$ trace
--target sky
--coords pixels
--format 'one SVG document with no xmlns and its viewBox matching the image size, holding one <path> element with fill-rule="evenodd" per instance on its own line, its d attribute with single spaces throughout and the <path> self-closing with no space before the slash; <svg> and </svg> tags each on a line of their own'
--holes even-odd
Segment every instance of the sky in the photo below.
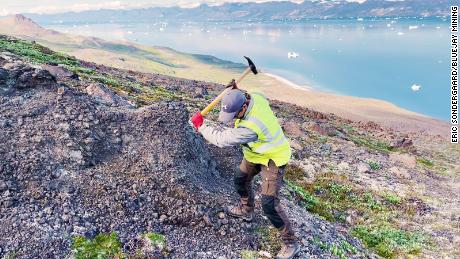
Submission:
<svg viewBox="0 0 460 259">
<path fill-rule="evenodd" d="M 10 15 L 20 13 L 55 13 L 71 11 L 79 12 L 80 11 L 103 9 L 122 9 L 139 8 L 157 6 L 172 6 L 177 5 L 183 7 L 195 7 L 202 3 L 207 3 L 213 5 L 217 5 L 226 2 L 258 2 L 269 1 L 267 0 L 178 0 L 176 1 L 166 0 L 89 0 L 10 0 L 0 0 L 0 16 Z M 361 2 L 366 0 L 346 0 L 349 1 Z M 303 2 L 300 0 L 292 0 L 292 2 Z M 279 0 L 270 0 L 273 1 L 281 1 Z"/>
</svg>

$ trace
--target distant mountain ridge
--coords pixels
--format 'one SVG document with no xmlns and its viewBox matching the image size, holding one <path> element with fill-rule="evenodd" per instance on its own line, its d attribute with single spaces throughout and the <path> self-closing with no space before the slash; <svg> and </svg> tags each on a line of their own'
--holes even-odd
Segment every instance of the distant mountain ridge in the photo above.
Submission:
<svg viewBox="0 0 460 259">
<path fill-rule="evenodd" d="M 362 3 L 343 1 L 345 0 L 331 1 L 324 0 L 320 1 L 305 1 L 301 3 L 287 1 L 254 3 L 227 3 L 217 6 L 212 6 L 204 4 L 194 8 L 166 7 L 158 7 L 142 9 L 122 10 L 101 10 L 81 12 L 77 13 L 73 12 L 57 14 L 27 14 L 27 16 L 40 23 L 53 21 L 58 22 L 79 22 L 84 21 L 90 23 L 117 22 L 145 22 L 159 20 L 217 21 L 249 21 L 292 20 L 299 20 L 317 18 L 342 18 L 365 17 L 425 17 L 446 16 L 450 15 L 450 6 L 455 2 L 451 0 L 430 0 L 426 1 L 412 0 L 397 1 L 381 0 L 368 0 Z"/>
</svg>

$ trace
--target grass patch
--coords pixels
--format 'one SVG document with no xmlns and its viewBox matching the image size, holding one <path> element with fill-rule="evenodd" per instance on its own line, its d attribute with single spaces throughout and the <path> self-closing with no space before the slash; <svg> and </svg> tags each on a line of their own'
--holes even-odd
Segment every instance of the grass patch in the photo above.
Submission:
<svg viewBox="0 0 460 259">
<path fill-rule="evenodd" d="M 364 203 L 369 209 L 377 211 L 382 211 L 385 209 L 384 205 L 369 192 L 365 192 L 363 196 L 364 198 Z"/>
<path fill-rule="evenodd" d="M 121 82 L 120 82 L 116 79 L 109 76 L 100 75 L 96 75 L 89 78 L 93 80 L 93 81 L 101 83 L 109 86 L 112 87 L 118 88 L 123 86 Z"/>
<path fill-rule="evenodd" d="M 81 65 L 80 61 L 73 57 L 63 54 L 55 52 L 34 42 L 22 40 L 0 35 L 0 51 L 8 51 L 24 58 L 30 62 L 36 64 L 42 64 L 46 63 L 53 64 L 59 64 L 81 77 L 94 82 L 105 84 L 120 95 L 128 96 L 132 100 L 139 106 L 148 105 L 154 102 L 161 101 L 169 101 L 189 98 L 184 94 L 176 93 L 168 90 L 162 87 L 147 87 L 135 82 L 125 80 L 109 74 L 100 73 L 96 70 Z"/>
<path fill-rule="evenodd" d="M 357 135 L 357 133 L 353 127 L 347 124 L 343 124 L 341 127 L 345 133 L 346 133 L 348 138 L 356 144 L 360 146 L 364 146 L 372 150 L 374 150 L 387 153 L 393 150 L 392 146 L 388 142 L 375 139 L 373 137 Z"/>
<path fill-rule="evenodd" d="M 334 216 L 330 211 L 331 209 L 329 205 L 323 202 L 314 196 L 310 194 L 310 193 L 300 186 L 299 186 L 288 180 L 286 182 L 289 188 L 301 198 L 301 205 L 305 207 L 309 212 L 315 213 L 319 215 L 327 220 L 331 221 L 335 221 L 336 220 Z"/>
<path fill-rule="evenodd" d="M 278 230 L 274 228 L 268 227 L 261 227 L 257 229 L 257 232 L 261 238 L 261 250 L 264 250 L 269 252 L 273 255 L 278 253 L 282 246 L 282 242 L 278 235 Z"/>
<path fill-rule="evenodd" d="M 340 247 L 343 251 L 347 251 L 348 253 L 355 254 L 358 252 L 357 248 L 348 242 L 349 241 L 343 240 L 340 245 Z"/>
<path fill-rule="evenodd" d="M 61 53 L 55 52 L 43 46 L 33 42 L 1 36 L 0 37 L 0 50 L 4 51 L 8 51 L 22 57 L 26 59 L 30 62 L 36 64 L 57 64 L 62 65 L 71 71 L 79 75 L 84 74 L 90 75 L 94 73 L 94 70 L 85 67 L 81 65 L 79 61 L 75 58 L 65 54 Z"/>
<path fill-rule="evenodd" d="M 372 170 L 376 171 L 381 169 L 381 165 L 377 162 L 370 160 L 366 162 L 368 163 L 368 164 Z"/>
<path fill-rule="evenodd" d="M 351 141 L 360 146 L 364 146 L 372 150 L 374 150 L 386 153 L 390 152 L 393 148 L 391 147 L 389 143 L 373 139 L 371 139 L 367 137 L 358 136 L 354 135 L 349 135 L 351 136 L 348 136 Z"/>
<path fill-rule="evenodd" d="M 61 64 L 73 67 L 81 65 L 76 59 L 64 54 L 54 52 L 47 48 L 35 43 L 23 40 L 9 38 L 7 37 L 0 37 L 0 50 L 5 50 L 26 58 L 31 62 L 40 64 L 45 63 L 54 63 Z"/>
<path fill-rule="evenodd" d="M 113 232 L 109 234 L 100 233 L 93 239 L 87 239 L 81 236 L 73 238 L 72 249 L 74 253 L 75 258 L 79 259 L 82 258 L 103 258 L 122 257 L 121 244 L 116 233 Z"/>
<path fill-rule="evenodd" d="M 24 58 L 28 61 L 35 64 L 54 64 L 61 65 L 66 68 L 70 71 L 80 76 L 87 76 L 95 74 L 95 70 L 93 69 L 87 68 L 81 65 L 79 60 L 75 58 L 65 54 L 56 52 L 34 42 L 6 37 L 4 36 L 0 36 L 0 51 L 8 51 Z"/>
<path fill-rule="evenodd" d="M 352 233 L 371 249 L 381 256 L 389 258 L 411 254 L 418 254 L 425 246 L 426 239 L 423 235 L 406 231 L 398 228 L 396 223 L 390 226 L 388 222 L 395 220 L 402 213 L 410 217 L 410 213 L 406 208 L 409 204 L 395 194 L 378 194 L 368 191 L 361 187 L 356 186 L 343 176 L 329 172 L 318 175 L 313 183 L 302 180 L 302 174 L 299 168 L 294 167 L 284 176 L 288 187 L 296 196 L 307 210 L 320 216 L 327 220 L 344 222 L 349 212 L 353 212 L 353 217 L 349 224 L 353 226 Z M 317 242 L 321 248 L 340 258 L 347 258 L 350 253 L 357 252 L 347 244 L 334 245 Z"/>
<path fill-rule="evenodd" d="M 80 75 L 78 76 L 87 75 L 92 75 L 96 73 L 96 70 L 94 69 L 84 67 L 80 66 L 74 66 L 72 67 L 68 67 L 69 70 L 74 73 Z"/>
<path fill-rule="evenodd" d="M 354 128 L 350 125 L 346 124 L 343 124 L 341 127 L 346 134 L 350 134 L 354 132 Z"/>
<path fill-rule="evenodd" d="M 327 251 L 333 255 L 337 256 L 338 258 L 343 259 L 349 258 L 349 256 L 357 253 L 357 249 L 355 247 L 345 240 L 342 241 L 340 245 L 332 244 L 327 243 L 322 241 L 319 237 L 315 237 L 313 238 L 313 242 L 317 245 L 323 250 Z"/>
<path fill-rule="evenodd" d="M 427 241 L 427 239 L 421 234 L 409 232 L 404 230 L 397 229 L 384 223 L 383 225 L 359 225 L 353 228 L 352 233 L 355 236 L 361 239 L 368 247 L 374 249 L 378 255 L 387 258 L 393 258 L 403 254 L 412 254 L 416 255 L 420 253 Z"/>
<path fill-rule="evenodd" d="M 168 101 L 177 100 L 182 98 L 182 96 L 166 89 L 161 87 L 150 87 L 144 86 L 136 82 L 123 81 L 119 79 L 113 77 L 109 75 L 96 74 L 88 77 L 92 81 L 104 84 L 111 88 L 116 92 L 120 94 L 128 96 L 131 99 L 136 102 L 138 106 L 148 105 L 154 102 L 161 101 Z"/>
<path fill-rule="evenodd" d="M 329 221 L 336 222 L 334 221 L 345 222 L 346 212 L 351 209 L 357 211 L 361 214 L 373 214 L 387 210 L 386 206 L 381 202 L 379 197 L 369 192 L 354 187 L 339 176 L 333 173 L 324 173 L 316 179 L 314 183 L 308 183 L 291 179 L 286 174 L 286 181 L 289 188 L 292 191 L 301 199 L 300 203 L 309 211 L 317 214 Z"/>
<path fill-rule="evenodd" d="M 401 200 L 402 201 L 400 197 L 396 195 L 392 194 L 384 194 L 383 196 L 385 200 L 386 201 L 391 204 L 396 205 L 397 205 L 401 204 Z"/>
<path fill-rule="evenodd" d="M 242 259 L 257 259 L 259 258 L 258 253 L 257 251 L 246 250 L 242 250 L 240 254 Z"/>
<path fill-rule="evenodd" d="M 140 90 L 140 94 L 139 94 L 135 96 L 136 102 L 140 105 L 147 105 L 152 103 L 155 102 L 163 100 L 164 101 L 169 101 L 182 99 L 185 98 L 181 95 L 177 93 L 173 92 L 161 87 L 146 87 L 138 85 L 136 87 Z"/>
<path fill-rule="evenodd" d="M 434 163 L 428 159 L 423 157 L 417 157 L 416 159 L 417 163 L 418 163 L 424 166 L 431 168 L 434 166 Z"/>
<path fill-rule="evenodd" d="M 161 234 L 155 233 L 146 233 L 145 236 L 146 237 L 151 241 L 152 245 L 162 250 L 165 248 L 167 244 L 165 236 Z"/>
</svg>

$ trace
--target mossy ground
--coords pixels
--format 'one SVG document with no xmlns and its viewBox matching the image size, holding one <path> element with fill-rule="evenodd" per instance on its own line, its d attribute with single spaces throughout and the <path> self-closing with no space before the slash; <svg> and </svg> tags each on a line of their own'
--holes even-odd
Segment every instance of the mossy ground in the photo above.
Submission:
<svg viewBox="0 0 460 259">
<path fill-rule="evenodd" d="M 287 178 L 290 188 L 309 211 L 313 212 L 329 220 L 344 223 L 349 212 L 352 211 L 357 214 L 351 226 L 353 231 L 351 233 L 358 237 L 367 245 L 383 256 L 387 257 L 404 256 L 411 254 L 418 254 L 428 242 L 423 233 L 412 232 L 398 225 L 397 218 L 402 216 L 410 218 L 417 210 L 403 198 L 393 193 L 379 193 L 369 192 L 352 184 L 347 177 L 337 174 L 333 174 L 332 170 L 322 175 L 313 183 L 307 183 L 303 180 L 304 176 L 302 170 L 291 166 L 287 173 Z M 0 50 L 7 50 L 23 57 L 36 64 L 50 63 L 61 64 L 84 79 L 89 81 L 102 83 L 119 93 L 126 96 L 140 106 L 161 100 L 184 100 L 190 97 L 183 93 L 173 92 L 161 86 L 144 85 L 138 82 L 134 82 L 85 66 L 76 59 L 67 55 L 53 52 L 37 44 L 25 41 L 8 39 L 0 36 Z M 454 155 L 460 152 L 458 145 L 450 145 L 438 152 L 433 151 L 417 158 L 418 168 L 433 171 L 447 175 L 452 175 L 458 172 Z M 345 134 L 347 138 L 356 144 L 377 152 L 388 153 L 393 151 L 388 142 L 374 138 L 370 135 L 358 133 L 352 126 L 344 124 L 341 129 Z M 333 137 L 318 137 L 318 141 L 322 143 L 328 143 L 336 141 Z M 367 161 L 373 170 L 377 170 L 380 165 L 373 161 Z M 199 101 L 192 100 L 191 105 Z M 327 250 L 336 250 L 325 246 Z M 390 222 L 391 226 L 384 224 Z M 340 248 L 336 255 L 340 254 Z M 204 97 L 210 99 L 209 95 Z"/>
<path fill-rule="evenodd" d="M 94 258 L 106 258 L 123 257 L 121 249 L 121 244 L 116 233 L 112 232 L 113 233 L 107 234 L 101 233 L 92 239 L 88 239 L 84 237 L 80 236 L 73 238 L 72 248 L 75 258 L 79 259 Z"/>
<path fill-rule="evenodd" d="M 320 216 L 329 221 L 350 225 L 351 234 L 359 238 L 370 248 L 383 257 L 391 258 L 401 255 L 418 254 L 428 244 L 428 239 L 424 234 L 407 231 L 397 225 L 397 218 L 401 216 L 411 217 L 416 209 L 412 204 L 393 193 L 374 193 L 354 184 L 344 175 L 332 172 L 321 173 L 312 183 L 303 180 L 304 176 L 300 168 L 291 165 L 287 168 L 285 179 L 290 190 L 307 210 Z M 329 247 L 324 244 L 324 249 L 330 250 L 337 257 L 345 258 L 348 252 L 340 247 Z M 347 221 L 348 214 L 353 214 L 353 219 Z M 390 227 L 388 221 L 392 223 Z"/>
<path fill-rule="evenodd" d="M 434 164 L 432 161 L 424 157 L 417 157 L 416 161 L 423 166 L 430 168 L 433 168 Z"/>
<path fill-rule="evenodd" d="M 47 48 L 35 43 L 23 40 L 7 38 L 8 37 L 0 37 L 0 50 L 5 50 L 26 58 L 29 61 L 36 64 L 49 63 L 62 64 L 71 67 L 78 67 L 80 64 L 76 59 L 64 54 L 54 52 Z"/>
<path fill-rule="evenodd" d="M 349 255 L 353 255 L 357 253 L 357 249 L 352 245 L 346 241 L 344 240 L 339 244 L 341 245 L 330 244 L 322 241 L 319 237 L 315 236 L 313 239 L 313 243 L 317 245 L 322 249 L 328 251 L 333 255 L 336 256 L 341 259 L 347 259 Z"/>
<path fill-rule="evenodd" d="M 156 233 L 146 233 L 145 236 L 146 237 L 149 239 L 153 246 L 160 248 L 161 248 L 162 251 L 166 246 L 167 245 L 166 238 L 164 235 Z"/>
<path fill-rule="evenodd" d="M 379 170 L 381 169 L 381 165 L 377 162 L 370 160 L 367 161 L 367 162 L 371 169 L 375 171 Z"/>
<path fill-rule="evenodd" d="M 352 233 L 355 236 L 359 238 L 369 247 L 375 250 L 381 257 L 392 258 L 409 254 L 414 255 L 418 255 L 424 247 L 429 242 L 424 234 L 407 231 L 394 227 L 387 223 L 382 222 L 382 223 L 375 225 L 358 225 L 353 228 Z"/>
<path fill-rule="evenodd" d="M 189 98 L 185 93 L 173 92 L 168 90 L 164 87 L 160 86 L 151 86 L 143 85 L 137 81 L 133 82 L 109 73 L 101 72 L 95 69 L 87 67 L 75 58 L 66 54 L 54 52 L 47 48 L 33 42 L 18 39 L 14 39 L 7 37 L 0 37 L 0 50 L 8 51 L 20 56 L 35 64 L 50 64 L 61 65 L 78 75 L 80 78 L 94 82 L 101 83 L 109 87 L 120 95 L 125 96 L 140 106 L 147 105 L 159 101 L 169 101 Z"/>
<path fill-rule="evenodd" d="M 241 255 L 241 259 L 257 259 L 259 258 L 258 253 L 257 251 L 246 250 L 242 250 L 240 254 Z"/>
<path fill-rule="evenodd" d="M 354 135 L 350 135 L 349 138 L 356 144 L 360 146 L 364 146 L 372 150 L 374 150 L 388 153 L 389 152 L 393 150 L 393 149 L 389 144 L 389 143 L 379 140 L 373 139 L 374 138 L 368 136 Z"/>
<path fill-rule="evenodd" d="M 279 236 L 278 230 L 272 227 L 261 227 L 257 229 L 257 233 L 258 233 L 261 239 L 261 250 L 270 252 L 270 254 L 275 255 L 278 253 L 282 246 L 282 241 Z"/>
</svg>

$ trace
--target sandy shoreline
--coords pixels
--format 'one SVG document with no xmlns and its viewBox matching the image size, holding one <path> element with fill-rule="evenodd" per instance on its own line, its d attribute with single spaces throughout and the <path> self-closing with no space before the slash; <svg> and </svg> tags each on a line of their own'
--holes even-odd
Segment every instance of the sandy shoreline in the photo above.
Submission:
<svg viewBox="0 0 460 259">
<path fill-rule="evenodd" d="M 325 113 L 331 113 L 341 117 L 355 121 L 371 121 L 382 125 L 382 126 L 405 132 L 415 132 L 448 137 L 450 128 L 448 123 L 443 121 L 410 111 L 389 102 L 377 99 L 354 97 L 318 91 L 313 87 L 308 86 L 306 87 L 300 86 L 282 77 L 271 74 L 263 73 L 256 76 L 251 76 L 247 81 L 242 84 L 242 88 L 250 90 L 253 89 L 263 92 L 267 97 L 309 108 Z"/>
<path fill-rule="evenodd" d="M 262 73 L 288 86 L 292 87 L 296 89 L 308 91 L 318 91 L 314 89 L 313 88 L 313 87 L 305 85 L 299 85 L 293 82 L 288 79 L 281 76 L 270 73 L 264 72 Z"/>
</svg>

